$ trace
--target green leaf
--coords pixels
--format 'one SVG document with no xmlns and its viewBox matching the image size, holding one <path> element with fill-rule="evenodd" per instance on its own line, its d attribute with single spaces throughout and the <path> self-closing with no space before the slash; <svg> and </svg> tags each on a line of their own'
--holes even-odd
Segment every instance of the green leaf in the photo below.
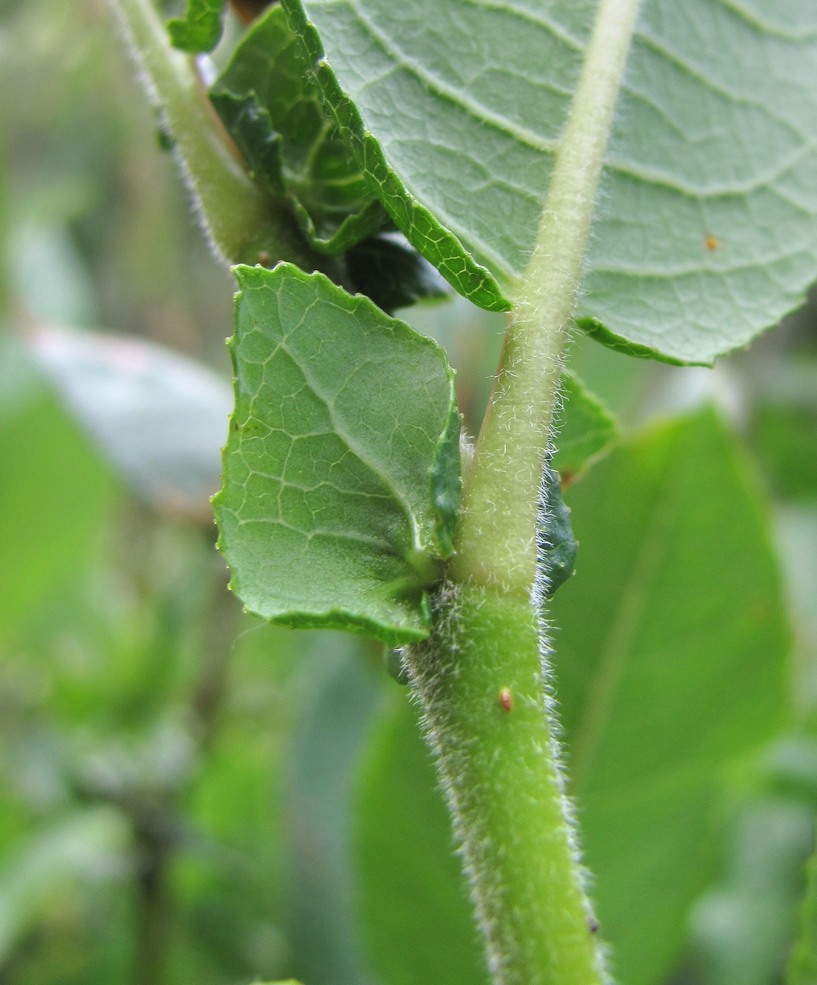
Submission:
<svg viewBox="0 0 817 985">
<path fill-rule="evenodd" d="M 795 927 L 798 901 L 802 891 L 804 864 L 812 848 L 814 831 L 814 804 L 767 794 L 742 807 L 728 841 L 726 877 L 696 904 L 692 919 L 692 963 L 696 985 L 768 985 L 781 980 Z"/>
<path fill-rule="evenodd" d="M 310 61 L 296 37 L 289 30 L 281 7 L 273 7 L 249 30 L 236 49 L 228 67 L 209 92 L 211 100 L 263 186 L 277 195 L 286 194 L 292 201 L 296 219 L 314 247 L 335 256 L 382 228 L 386 215 L 323 106 Z"/>
<path fill-rule="evenodd" d="M 366 298 L 350 295 L 319 274 L 308 275 L 283 263 L 273 269 L 236 267 L 240 290 L 236 306 L 236 334 L 231 344 L 236 373 L 236 406 L 224 459 L 224 487 L 215 500 L 222 549 L 233 572 L 233 588 L 249 609 L 267 619 L 299 626 L 329 626 L 365 630 L 391 644 L 424 638 L 429 623 L 424 591 L 439 577 L 438 559 L 447 555 L 447 535 L 459 482 L 459 461 L 452 451 L 453 375 L 439 346 L 378 309 Z M 446 462 L 444 481 L 433 467 L 442 460 Z"/>
<path fill-rule="evenodd" d="M 52 822 L 49 826 L 35 832 L 23 843 L 14 845 L 14 854 L 0 864 L 0 961 L 8 962 L 19 939 L 29 931 L 40 912 L 67 887 L 76 887 L 78 881 L 89 878 L 106 879 L 117 864 L 121 864 L 128 840 L 128 832 L 121 816 L 112 809 L 95 807 L 75 811 Z"/>
<path fill-rule="evenodd" d="M 557 446 L 552 459 L 552 466 L 561 475 L 563 483 L 570 481 L 585 468 L 590 461 L 607 450 L 618 439 L 618 425 L 614 417 L 594 394 L 587 390 L 583 382 L 571 371 L 563 371 L 561 385 L 561 410 L 559 414 L 559 426 L 556 440 Z"/>
<path fill-rule="evenodd" d="M 409 704 L 401 692 L 381 716 L 362 765 L 356 809 L 356 851 L 359 880 L 359 909 L 370 961 L 382 985 L 415 985 L 420 982 L 443 982 L 447 985 L 474 985 L 488 981 L 459 862 L 455 854 L 449 819 L 437 785 L 435 772 Z"/>
<path fill-rule="evenodd" d="M 446 285 L 435 269 L 397 234 L 386 233 L 366 240 L 352 247 L 344 258 L 348 274 L 358 292 L 366 295 L 387 312 L 413 305 L 419 301 L 441 299 L 450 295 Z"/>
<path fill-rule="evenodd" d="M 191 53 L 201 53 L 208 52 L 215 48 L 221 38 L 223 13 L 226 6 L 226 0 L 188 0 L 184 17 L 174 18 L 168 21 L 167 28 L 173 47 Z"/>
<path fill-rule="evenodd" d="M 114 502 L 114 486 L 110 472 L 54 396 L 36 374 L 25 352 L 5 336 L 0 335 L 0 457 L 4 463 L 0 476 L 0 531 L 3 601 L 0 607 L 0 641 L 7 641 L 39 605 L 72 580 L 95 555 Z"/>
<path fill-rule="evenodd" d="M 388 681 L 374 661 L 367 661 L 348 637 L 328 638 L 323 634 L 311 657 L 308 698 L 293 735 L 287 783 L 284 792 L 289 826 L 290 887 L 288 940 L 291 953 L 289 968 L 306 982 L 329 985 L 375 985 L 366 969 L 362 937 L 356 916 L 357 882 L 353 846 L 357 776 Z"/>
<path fill-rule="evenodd" d="M 558 588 L 568 580 L 574 572 L 578 547 L 571 524 L 570 510 L 563 500 L 559 475 L 551 466 L 551 456 L 548 454 L 543 471 L 537 518 L 537 579 L 543 601 L 551 598 Z"/>
<path fill-rule="evenodd" d="M 579 316 L 582 326 L 606 343 L 630 352 L 678 361 L 705 362 L 744 344 L 800 302 L 817 269 L 817 156 L 812 138 L 817 117 L 817 9 L 807 0 L 782 5 L 718 3 L 713 0 L 652 0 L 643 7 L 610 147 Z M 461 293 L 487 308 L 506 308 L 512 287 L 531 253 L 557 144 L 579 73 L 595 5 L 559 0 L 533 8 L 527 0 L 463 5 L 459 0 L 427 0 L 398 6 L 386 0 L 282 0 L 315 63 L 322 92 L 397 226 Z"/>
<path fill-rule="evenodd" d="M 283 197 L 286 193 L 283 171 L 281 135 L 274 130 L 268 110 L 260 103 L 254 92 L 241 95 L 211 89 L 210 98 L 228 132 L 245 158 L 254 179 L 266 194 L 272 197 Z"/>
<path fill-rule="evenodd" d="M 817 853 L 810 858 L 807 868 L 807 882 L 800 913 L 799 936 L 791 958 L 786 979 L 786 985 L 813 985 L 817 980 Z"/>
<path fill-rule="evenodd" d="M 763 500 L 730 434 L 710 410 L 657 430 L 611 454 L 570 491 L 573 522 L 583 555 L 576 575 L 552 602 L 552 617 L 559 628 L 556 675 L 572 785 L 582 823 L 582 837 L 605 938 L 612 943 L 616 977 L 630 985 L 652 985 L 668 972 L 682 941 L 687 908 L 706 876 L 713 823 L 727 771 L 766 741 L 782 723 L 787 705 L 786 664 L 789 640 Z"/>
<path fill-rule="evenodd" d="M 802 352 L 796 359 L 775 365 L 768 359 L 763 362 L 757 383 L 759 390 L 748 425 L 754 451 L 763 467 L 766 478 L 775 495 L 783 499 L 814 503 L 817 499 L 817 456 L 813 452 L 817 430 L 817 358 Z"/>
</svg>

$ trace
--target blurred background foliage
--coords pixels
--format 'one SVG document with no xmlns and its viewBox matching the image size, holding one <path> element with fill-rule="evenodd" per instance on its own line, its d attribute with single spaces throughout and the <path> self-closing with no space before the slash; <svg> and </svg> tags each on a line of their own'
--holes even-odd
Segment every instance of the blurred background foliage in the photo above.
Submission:
<svg viewBox="0 0 817 985">
<path fill-rule="evenodd" d="M 0 299 L 0 984 L 5 985 L 224 985 L 293 975 L 311 985 L 477 980 L 479 964 L 433 775 L 415 736 L 405 691 L 383 672 L 381 652 L 364 639 L 270 628 L 245 616 L 229 593 L 208 510 L 229 403 L 227 336 L 231 330 L 231 278 L 211 257 L 191 216 L 186 194 L 101 0 L 0 0 Z M 817 309 L 810 305 L 753 347 L 708 370 L 672 368 L 626 358 L 578 338 L 570 362 L 620 419 L 625 434 L 637 434 L 650 422 L 714 401 L 730 424 L 767 499 L 792 628 L 788 711 L 783 732 L 724 792 L 711 854 L 664 981 L 680 985 L 771 985 L 782 980 L 813 837 L 817 781 Z M 456 301 L 405 313 L 412 324 L 444 341 L 459 375 L 461 405 L 473 432 L 501 340 L 502 321 Z"/>
</svg>

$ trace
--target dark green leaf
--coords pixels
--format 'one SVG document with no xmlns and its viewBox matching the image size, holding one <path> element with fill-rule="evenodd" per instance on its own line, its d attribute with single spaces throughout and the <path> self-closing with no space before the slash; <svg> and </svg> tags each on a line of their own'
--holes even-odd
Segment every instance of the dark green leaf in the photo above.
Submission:
<svg viewBox="0 0 817 985">
<path fill-rule="evenodd" d="M 549 454 L 543 472 L 537 523 L 537 545 L 538 549 L 537 578 L 543 600 L 549 599 L 556 591 L 574 572 L 578 546 L 573 532 L 569 509 L 563 501 L 559 474 L 552 468 Z"/>
<path fill-rule="evenodd" d="M 460 457 L 461 417 L 454 402 L 452 402 L 445 431 L 435 449 L 431 473 L 431 491 L 435 514 L 435 540 L 439 554 L 442 558 L 447 558 L 454 552 L 454 537 L 461 504 L 461 480 Z"/>
<path fill-rule="evenodd" d="M 353 247 L 345 256 L 346 268 L 356 291 L 366 295 L 387 312 L 410 306 L 423 299 L 439 299 L 448 296 L 447 286 L 427 260 L 401 239 L 390 234 L 385 234 L 364 241 Z"/>
<path fill-rule="evenodd" d="M 710 0 L 653 0 L 643 6 L 607 159 L 600 214 L 591 243 L 580 320 L 603 341 L 631 352 L 699 363 L 742 345 L 798 304 L 817 271 L 817 159 L 812 138 L 817 120 L 817 8 L 807 0 L 782 5 L 717 3 Z M 293 27 L 304 37 L 325 97 L 397 226 L 461 293 L 485 307 L 502 309 L 531 251 L 556 149 L 580 69 L 595 5 L 559 0 L 534 8 L 525 0 L 496 4 L 464 4 L 459 0 L 425 0 L 403 5 L 384 0 L 282 0 Z"/>
<path fill-rule="evenodd" d="M 184 16 L 169 20 L 167 26 L 172 45 L 181 50 L 192 53 L 210 52 L 217 45 L 222 33 L 222 19 L 227 0 L 188 0 Z"/>
<path fill-rule="evenodd" d="M 418 726 L 404 695 L 400 694 L 381 718 L 363 764 L 357 801 L 356 834 L 360 911 L 369 957 L 383 985 L 414 985 L 421 982 L 439 982 L 448 985 L 474 985 L 488 981 L 459 862 L 454 852 L 450 824 L 427 748 L 420 738 Z"/>
<path fill-rule="evenodd" d="M 253 178 L 268 195 L 282 198 L 286 192 L 283 172 L 281 135 L 274 129 L 267 109 L 261 105 L 254 92 L 238 95 L 225 91 L 213 90 L 209 96 L 222 121 L 249 165 Z"/>
<path fill-rule="evenodd" d="M 315 248 L 335 256 L 377 231 L 384 225 L 385 213 L 322 104 L 309 59 L 289 29 L 282 9 L 274 7 L 255 23 L 237 47 L 229 65 L 211 90 L 211 99 L 263 187 L 277 195 L 286 194 L 292 202 L 296 218 Z"/>
<path fill-rule="evenodd" d="M 222 548 L 233 571 L 233 587 L 249 609 L 265 618 L 294 625 L 364 629 L 393 645 L 427 635 L 426 588 L 436 580 L 459 484 L 459 459 L 452 450 L 453 376 L 438 345 L 385 314 L 364 297 L 349 295 L 320 274 L 309 275 L 283 263 L 273 269 L 236 267 L 240 287 L 232 352 L 236 370 L 236 407 L 224 460 L 224 488 L 215 501 Z M 444 477 L 434 463 L 445 462 Z"/>
<path fill-rule="evenodd" d="M 576 576 L 553 598 L 552 615 L 558 630 L 557 690 L 569 754 L 569 769 L 582 823 L 582 837 L 605 937 L 613 944 L 615 976 L 629 985 L 652 985 L 667 973 L 683 938 L 687 907 L 707 874 L 709 841 L 726 771 L 768 739 L 783 722 L 787 704 L 786 668 L 789 640 L 763 501 L 732 437 L 711 411 L 659 429 L 611 454 L 570 491 L 573 522 L 583 553 Z"/>
<path fill-rule="evenodd" d="M 609 448 L 618 437 L 618 426 L 613 416 L 595 395 L 590 392 L 576 375 L 568 371 L 563 371 L 561 392 L 562 406 L 558 419 L 559 425 L 556 440 L 557 446 L 552 459 L 552 466 L 561 476 L 563 482 L 570 480 L 583 470 L 589 461 Z"/>
</svg>

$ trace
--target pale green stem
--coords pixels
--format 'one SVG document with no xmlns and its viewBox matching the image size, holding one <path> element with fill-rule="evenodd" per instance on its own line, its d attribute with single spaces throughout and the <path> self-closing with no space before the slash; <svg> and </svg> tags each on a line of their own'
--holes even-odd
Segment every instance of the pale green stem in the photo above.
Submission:
<svg viewBox="0 0 817 985">
<path fill-rule="evenodd" d="M 423 712 L 428 739 L 435 752 L 468 875 L 495 985 L 600 985 L 607 980 L 595 922 L 585 891 L 570 813 L 564 793 L 551 707 L 543 691 L 541 658 L 548 655 L 533 594 L 536 580 L 536 516 L 542 473 L 568 334 L 577 298 L 602 167 L 637 12 L 638 0 L 601 0 L 576 94 L 559 145 L 541 226 L 530 264 L 519 284 L 495 387 L 466 483 L 464 512 L 449 580 L 437 593 L 431 639 L 406 653 L 406 664 Z"/>
<path fill-rule="evenodd" d="M 313 270 L 315 259 L 301 241 L 284 208 L 269 200 L 252 181 L 232 144 L 210 106 L 191 58 L 172 48 L 164 25 L 150 0 L 110 0 L 132 50 L 143 79 L 174 141 L 176 152 L 194 198 L 195 206 L 215 253 L 226 262 L 257 263 L 262 252 L 268 253 L 270 260 L 286 259 Z"/>
<path fill-rule="evenodd" d="M 475 458 L 466 480 L 462 529 L 453 574 L 458 578 L 496 584 L 522 592 L 529 592 L 535 576 L 535 517 L 543 464 L 567 341 L 576 304 L 602 167 L 638 7 L 638 0 L 601 0 L 578 87 L 556 154 L 551 182 L 532 258 L 519 284 L 492 397 L 478 441 Z"/>
</svg>

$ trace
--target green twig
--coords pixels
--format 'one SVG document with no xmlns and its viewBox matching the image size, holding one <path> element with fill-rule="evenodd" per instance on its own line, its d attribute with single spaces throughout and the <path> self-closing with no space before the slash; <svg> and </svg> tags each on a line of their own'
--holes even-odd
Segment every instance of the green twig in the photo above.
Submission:
<svg viewBox="0 0 817 985">
<path fill-rule="evenodd" d="M 559 147 L 539 233 L 530 264 L 519 284 L 494 390 L 465 485 L 463 518 L 449 578 L 436 599 L 432 639 L 412 649 L 405 657 L 439 767 L 469 878 L 496 985 L 598 985 L 607 980 L 595 920 L 586 896 L 569 809 L 564 793 L 550 702 L 543 693 L 540 649 L 547 655 L 537 604 L 536 521 L 541 479 L 567 339 L 576 302 L 603 161 L 637 12 L 638 0 L 601 0 L 581 77 Z"/>
<path fill-rule="evenodd" d="M 171 47 L 164 25 L 149 0 L 110 0 L 129 43 L 143 79 L 174 142 L 177 155 L 193 196 L 195 207 L 215 253 L 227 263 L 256 263 L 265 252 L 271 261 L 287 259 L 309 270 L 321 266 L 298 234 L 284 204 L 269 200 L 254 183 L 209 104 L 192 59 Z"/>
<path fill-rule="evenodd" d="M 603 162 L 638 6 L 638 0 L 601 0 L 594 29 L 586 52 L 583 70 L 557 151 L 552 177 L 532 257 L 519 285 L 490 404 L 479 437 L 475 458 L 466 480 L 464 515 L 454 575 L 459 578 L 498 584 L 527 593 L 535 576 L 535 523 L 539 489 L 567 340 L 577 299 Z"/>
</svg>

